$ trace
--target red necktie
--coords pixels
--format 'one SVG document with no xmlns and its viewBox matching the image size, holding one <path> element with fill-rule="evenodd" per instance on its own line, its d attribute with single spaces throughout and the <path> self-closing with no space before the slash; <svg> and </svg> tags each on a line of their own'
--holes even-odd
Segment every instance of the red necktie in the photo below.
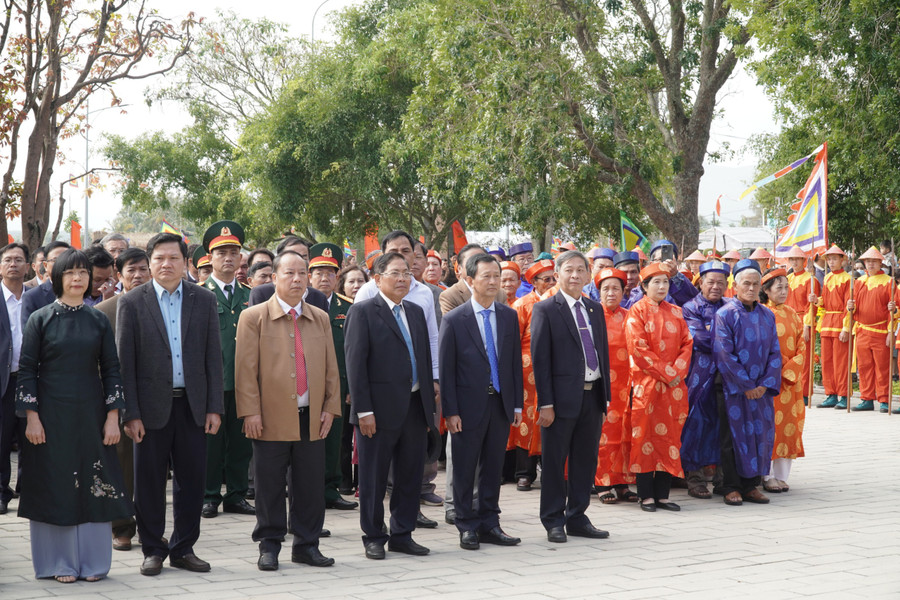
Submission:
<svg viewBox="0 0 900 600">
<path fill-rule="evenodd" d="M 308 390 L 307 375 L 305 357 L 303 353 L 303 346 L 299 326 L 297 322 L 297 311 L 292 307 L 289 312 L 294 321 L 295 337 L 294 335 L 296 378 L 297 392 L 298 396 L 302 396 Z"/>
</svg>

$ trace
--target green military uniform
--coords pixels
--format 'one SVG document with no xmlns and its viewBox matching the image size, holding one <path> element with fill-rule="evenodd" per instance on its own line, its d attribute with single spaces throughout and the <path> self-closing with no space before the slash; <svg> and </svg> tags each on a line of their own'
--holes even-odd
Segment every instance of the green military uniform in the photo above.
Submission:
<svg viewBox="0 0 900 600">
<path fill-rule="evenodd" d="M 335 292 L 330 296 L 329 313 L 340 378 L 341 398 L 343 418 L 334 418 L 332 426 L 326 439 L 325 458 L 325 499 L 327 507 L 342 500 L 339 491 L 342 475 L 342 464 L 345 457 L 349 465 L 349 457 L 342 456 L 341 440 L 345 422 L 349 416 L 349 407 L 343 402 L 349 393 L 345 362 L 343 325 L 352 302 L 349 298 L 340 295 Z M 334 269 L 335 273 L 341 268 L 343 256 L 342 251 L 337 245 L 329 243 L 319 243 L 310 248 L 309 269 L 326 268 Z"/>
<path fill-rule="evenodd" d="M 250 288 L 234 279 L 226 287 L 230 286 L 230 297 L 226 298 L 222 288 L 218 285 L 211 275 L 202 286 L 216 295 L 220 330 L 224 378 L 224 400 L 225 412 L 220 429 L 215 435 L 207 435 L 207 476 L 204 503 L 217 506 L 222 502 L 226 508 L 245 501 L 249 485 L 248 479 L 249 467 L 252 456 L 252 444 L 243 432 L 243 420 L 237 418 L 235 395 L 235 361 L 237 324 L 241 313 L 249 304 Z M 242 228 L 236 222 L 222 221 L 210 226 L 204 237 L 204 247 L 210 255 L 215 248 L 231 245 L 241 246 L 244 237 Z M 221 490 L 223 479 L 226 486 L 226 493 L 223 499 Z"/>
</svg>

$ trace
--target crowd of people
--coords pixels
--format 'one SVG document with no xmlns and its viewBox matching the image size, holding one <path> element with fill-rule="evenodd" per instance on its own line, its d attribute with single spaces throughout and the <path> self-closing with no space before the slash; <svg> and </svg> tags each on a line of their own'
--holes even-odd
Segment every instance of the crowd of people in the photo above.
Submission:
<svg viewBox="0 0 900 600">
<path fill-rule="evenodd" d="M 202 522 L 224 512 L 256 517 L 251 537 L 259 545 L 258 569 L 277 570 L 281 546 L 291 534 L 291 561 L 321 567 L 335 564 L 319 550 L 327 510 L 358 510 L 365 556 L 380 561 L 387 552 L 428 555 L 412 533 L 439 525 L 421 512 L 421 505 L 442 506 L 464 549 L 521 543 L 500 525 L 499 490 L 506 481 L 525 493 L 540 485 L 539 516 L 550 543 L 610 536 L 585 514 L 594 494 L 603 505 L 631 501 L 647 512 L 681 510 L 669 495 L 674 484 L 698 500 L 720 495 L 727 505 L 770 502 L 765 493 L 787 493 L 792 462 L 804 455 L 802 437 L 815 359 L 819 359 L 826 398 L 818 407 L 849 408 L 853 369 L 858 372 L 860 401 L 852 410 L 889 410 L 895 302 L 892 256 L 872 247 L 859 257 L 864 273 L 836 245 L 813 257 L 794 246 L 781 265 L 767 252 L 680 255 L 674 243 L 660 239 L 648 253 L 595 248 L 584 254 L 566 243 L 554 257 L 523 242 L 507 249 L 468 244 L 448 258 L 402 231 L 392 231 L 359 265 L 338 246 L 287 235 L 275 249 L 246 250 L 241 224 L 223 221 L 213 224 L 195 248 L 173 233 L 157 233 L 142 250 L 115 233 L 82 251 L 56 240 L 35 251 L 15 242 L 0 250 L 0 278 L 7 311 L 0 311 L 0 347 L 9 368 L 0 372 L 0 515 L 18 497 L 18 515 L 29 519 L 34 574 L 64 582 L 102 579 L 110 570 L 112 550 L 129 551 L 137 535 L 143 552 L 142 575 L 159 575 L 166 557 L 172 567 L 205 573 L 212 567 L 194 553 Z M 167 479 L 172 478 L 173 532 L 166 538 Z M 441 463 L 447 477 L 442 498 L 435 485 Z M 14 490 L 10 455 L 18 444 L 18 469 Z"/>
</svg>

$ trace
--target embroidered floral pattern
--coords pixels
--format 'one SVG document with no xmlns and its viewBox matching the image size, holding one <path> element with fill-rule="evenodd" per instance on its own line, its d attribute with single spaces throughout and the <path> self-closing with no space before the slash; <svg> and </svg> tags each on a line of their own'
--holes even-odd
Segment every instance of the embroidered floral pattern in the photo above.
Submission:
<svg viewBox="0 0 900 600">
<path fill-rule="evenodd" d="M 124 492 L 118 492 L 115 487 L 111 484 L 103 482 L 97 474 L 94 474 L 93 479 L 93 483 L 91 487 L 91 494 L 97 498 L 117 498 L 124 497 Z M 102 463 L 99 459 L 93 465 L 95 471 L 102 471 Z"/>
<path fill-rule="evenodd" d="M 124 404 L 124 396 L 122 387 L 117 384 L 114 387 L 112 394 L 107 396 L 105 403 L 108 406 L 120 401 Z"/>
<path fill-rule="evenodd" d="M 86 305 L 82 304 L 76 306 L 71 306 L 64 303 L 59 299 L 54 302 L 65 312 L 75 312 L 80 310 Z"/>
<path fill-rule="evenodd" d="M 29 393 L 25 393 L 24 391 L 19 391 L 18 401 L 27 404 L 32 404 L 37 405 L 38 401 L 37 398 Z"/>
</svg>

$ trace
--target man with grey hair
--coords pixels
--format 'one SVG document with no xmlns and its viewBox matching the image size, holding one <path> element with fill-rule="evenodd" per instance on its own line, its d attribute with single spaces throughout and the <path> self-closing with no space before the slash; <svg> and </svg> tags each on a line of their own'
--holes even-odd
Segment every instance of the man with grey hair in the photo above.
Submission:
<svg viewBox="0 0 900 600">
<path fill-rule="evenodd" d="M 723 493 L 726 505 L 740 505 L 744 501 L 762 504 L 770 502 L 757 488 L 762 477 L 769 473 L 774 441 L 774 398 L 780 391 L 782 362 L 774 314 L 759 303 L 761 279 L 758 263 L 751 259 L 742 259 L 733 269 L 735 301 L 728 302 L 716 312 L 713 324 L 713 354 L 723 390 L 718 400 L 720 455 L 723 482 L 716 491 Z"/>
<path fill-rule="evenodd" d="M 600 539 L 608 537 L 608 532 L 595 528 L 585 514 L 590 502 L 592 486 L 596 469 L 603 416 L 610 396 L 610 379 L 607 336 L 603 307 L 598 303 L 581 295 L 590 277 L 590 267 L 584 255 L 577 251 L 565 251 L 556 258 L 559 293 L 533 305 L 531 349 L 540 415 L 537 422 L 541 429 L 543 472 L 539 515 L 551 542 L 567 542 L 567 535 Z"/>
</svg>

